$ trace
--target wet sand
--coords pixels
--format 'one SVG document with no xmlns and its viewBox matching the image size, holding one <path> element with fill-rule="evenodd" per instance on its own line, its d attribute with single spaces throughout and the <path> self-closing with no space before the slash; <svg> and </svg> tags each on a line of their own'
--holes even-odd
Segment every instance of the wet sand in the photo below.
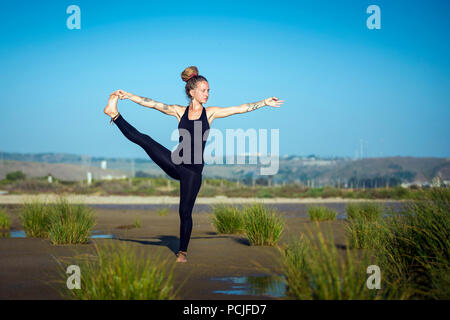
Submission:
<svg viewBox="0 0 450 320">
<path fill-rule="evenodd" d="M 107 234 L 113 234 L 116 238 L 112 240 L 102 239 L 92 239 L 90 244 L 57 246 L 51 244 L 48 239 L 25 238 L 0 238 L 0 299 L 61 299 L 59 292 L 48 284 L 62 279 L 55 258 L 69 262 L 75 251 L 80 253 L 93 252 L 93 244 L 108 241 L 125 242 L 150 253 L 160 252 L 164 256 L 174 261 L 179 244 L 179 227 L 178 206 L 170 207 L 166 216 L 159 216 L 155 210 L 130 208 L 124 205 L 113 208 L 103 208 L 90 205 L 94 210 L 97 220 L 94 230 Z M 211 223 L 211 210 L 207 207 L 202 211 L 198 211 L 194 207 L 192 234 L 188 250 L 188 263 L 175 263 L 174 276 L 176 289 L 186 280 L 176 299 L 222 299 L 226 300 L 243 299 L 280 299 L 264 295 L 233 295 L 213 292 L 217 290 L 230 290 L 232 283 L 222 281 L 211 281 L 212 277 L 235 277 L 266 274 L 281 274 L 281 267 L 278 261 L 281 256 L 276 247 L 251 246 L 245 236 L 217 234 Z M 302 209 L 297 205 L 297 211 L 281 211 L 287 222 L 279 244 L 284 245 L 291 235 L 297 236 L 305 232 L 312 224 L 307 217 L 302 216 L 306 207 Z M 345 247 L 344 219 L 320 223 L 324 230 L 331 226 L 336 244 L 341 249 Z M 19 221 L 21 205 L 6 205 L 7 211 L 12 218 L 12 230 L 22 230 Z M 120 229 L 116 227 L 132 224 L 137 217 L 141 222 L 143 227 L 132 229 Z M 67 290 L 62 282 L 56 285 L 62 290 Z"/>
</svg>

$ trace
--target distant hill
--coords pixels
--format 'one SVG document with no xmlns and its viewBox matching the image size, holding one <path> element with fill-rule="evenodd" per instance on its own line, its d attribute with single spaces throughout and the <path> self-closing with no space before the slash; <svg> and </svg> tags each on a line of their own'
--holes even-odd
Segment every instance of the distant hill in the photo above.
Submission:
<svg viewBox="0 0 450 320">
<path fill-rule="evenodd" d="M 311 186 L 352 184 L 353 186 L 362 185 L 367 187 L 374 186 L 381 186 L 387 183 L 391 185 L 402 183 L 422 183 L 429 182 L 437 176 L 444 180 L 450 180 L 450 158 L 434 158 L 400 157 L 368 158 L 356 160 L 345 158 L 320 158 L 313 155 L 305 156 L 291 156 L 280 157 L 278 174 L 271 176 L 260 175 L 260 165 L 217 165 L 207 164 L 204 169 L 204 177 L 215 178 L 224 178 L 232 180 L 239 180 L 245 183 L 287 183 L 296 182 Z M 90 170 L 95 180 L 107 176 L 115 177 L 128 176 L 166 176 L 162 170 L 152 161 L 148 159 L 103 158 L 60 153 L 50 153 L 26 154 L 1 152 L 0 165 L 0 179 L 4 179 L 7 173 L 18 170 L 22 171 L 29 177 L 44 176 L 50 174 L 62 180 L 79 180 L 86 179 L 86 172 Z"/>
<path fill-rule="evenodd" d="M 4 179 L 8 173 L 16 171 L 22 171 L 28 177 L 44 177 L 50 175 L 58 179 L 68 181 L 79 181 L 87 179 L 87 171 L 91 172 L 93 179 L 114 178 L 127 177 L 126 173 L 118 170 L 113 170 L 109 169 L 105 170 L 97 167 L 85 167 L 78 165 L 62 163 L 54 163 L 32 162 L 8 160 L 4 160 L 2 164 L 0 161 L 0 179 Z"/>
</svg>

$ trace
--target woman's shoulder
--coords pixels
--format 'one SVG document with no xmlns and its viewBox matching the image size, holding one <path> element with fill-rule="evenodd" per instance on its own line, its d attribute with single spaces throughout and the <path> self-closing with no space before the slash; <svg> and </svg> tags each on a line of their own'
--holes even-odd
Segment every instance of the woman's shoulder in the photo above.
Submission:
<svg viewBox="0 0 450 320">
<path fill-rule="evenodd" d="M 171 105 L 173 109 L 174 108 L 175 109 L 176 117 L 179 123 L 181 120 L 181 119 L 185 113 L 185 112 L 187 108 L 186 106 L 176 105 Z"/>
</svg>

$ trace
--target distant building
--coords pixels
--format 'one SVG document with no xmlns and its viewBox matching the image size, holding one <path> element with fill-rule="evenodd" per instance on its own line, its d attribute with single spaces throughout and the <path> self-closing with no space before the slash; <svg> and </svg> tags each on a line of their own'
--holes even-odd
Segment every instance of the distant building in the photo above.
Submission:
<svg viewBox="0 0 450 320">
<path fill-rule="evenodd" d="M 103 170 L 107 169 L 107 162 L 108 161 L 105 160 L 101 161 L 101 169 L 105 169 Z"/>
<path fill-rule="evenodd" d="M 126 175 L 118 176 L 107 175 L 105 176 L 101 176 L 101 179 L 104 180 L 122 179 L 128 178 L 127 177 Z"/>
</svg>

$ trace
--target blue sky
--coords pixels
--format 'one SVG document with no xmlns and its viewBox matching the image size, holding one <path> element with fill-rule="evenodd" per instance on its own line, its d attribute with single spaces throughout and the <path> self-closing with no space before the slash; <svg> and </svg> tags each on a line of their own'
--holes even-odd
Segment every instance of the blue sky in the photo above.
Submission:
<svg viewBox="0 0 450 320">
<path fill-rule="evenodd" d="M 0 150 L 6 152 L 62 152 L 110 157 L 148 157 L 141 148 L 127 140 L 103 112 L 109 94 L 118 88 L 165 103 L 187 105 L 181 73 L 187 66 L 196 65 L 210 83 L 210 98 L 206 106 L 232 106 L 276 96 L 287 101 L 280 109 L 267 107 L 252 112 L 215 120 L 212 127 L 218 129 L 280 129 L 280 154 L 358 157 L 362 138 L 364 157 L 397 156 L 450 157 L 450 130 L 448 124 L 450 112 L 449 1 L 349 1 L 179 1 L 2 1 L 0 20 L 2 41 L 0 45 L 1 86 L 2 94 L 0 125 Z M 177 144 L 169 138 L 177 125 L 177 119 L 127 101 L 119 101 L 119 110 L 132 125 L 170 149 Z M 68 30 L 66 8 L 74 3 L 81 8 L 81 30 Z M 373 3 L 381 8 L 381 30 L 368 30 L 366 8 Z"/>
</svg>

